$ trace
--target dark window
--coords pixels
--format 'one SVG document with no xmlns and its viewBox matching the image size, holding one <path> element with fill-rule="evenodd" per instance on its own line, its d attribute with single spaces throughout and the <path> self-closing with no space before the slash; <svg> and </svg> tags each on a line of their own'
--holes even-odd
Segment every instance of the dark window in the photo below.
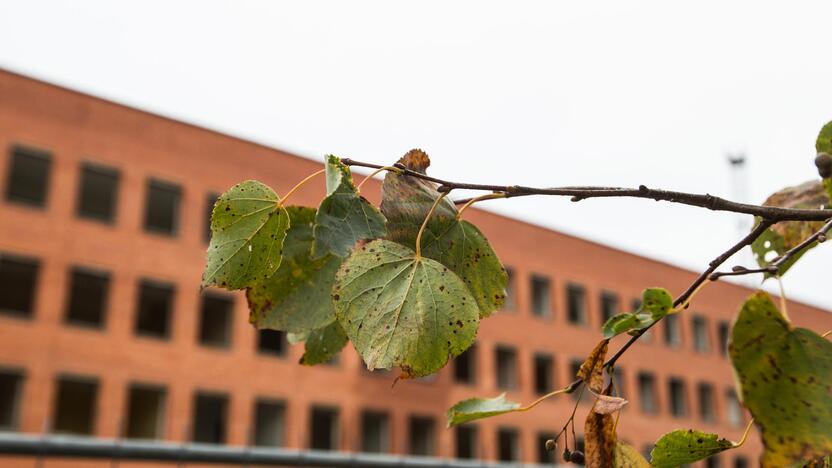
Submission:
<svg viewBox="0 0 832 468">
<path fill-rule="evenodd" d="M 555 440 L 556 433 L 539 433 L 536 440 L 537 458 L 537 463 L 549 465 L 554 464 L 558 458 L 555 451 L 550 451 L 546 449 L 546 444 L 547 440 Z"/>
<path fill-rule="evenodd" d="M 718 323 L 718 331 L 719 349 L 721 356 L 728 356 L 728 343 L 730 335 L 730 326 L 728 322 L 722 321 Z"/>
<path fill-rule="evenodd" d="M 373 453 L 385 453 L 389 452 L 389 417 L 385 412 L 371 411 L 363 411 L 361 418 L 361 428 L 362 432 L 361 447 L 361 451 Z"/>
<path fill-rule="evenodd" d="M 233 305 L 233 297 L 229 295 L 211 291 L 207 291 L 202 296 L 202 303 L 201 308 L 199 341 L 201 345 L 216 347 L 226 347 L 230 346 L 231 338 L 231 321 Z"/>
<path fill-rule="evenodd" d="M 126 437 L 144 439 L 158 439 L 162 437 L 166 394 L 164 388 L 158 386 L 132 385 L 129 390 L 128 403 L 128 411 L 126 433 Z"/>
<path fill-rule="evenodd" d="M 506 289 L 506 295 L 502 309 L 506 311 L 512 311 L 516 309 L 516 275 L 513 269 L 509 268 L 506 268 L 508 279 Z"/>
<path fill-rule="evenodd" d="M 119 172 L 115 169 L 86 163 L 81 167 L 81 177 L 76 210 L 79 217 L 91 219 L 110 223 L 114 221 L 115 217 L 119 179 Z"/>
<path fill-rule="evenodd" d="M 476 346 L 472 345 L 453 360 L 453 370 L 455 382 L 466 384 L 474 384 L 476 381 Z"/>
<path fill-rule="evenodd" d="M 680 323 L 678 315 L 672 314 L 667 316 L 663 319 L 664 325 L 664 337 L 666 345 L 673 347 L 678 347 L 682 342 L 681 336 Z"/>
<path fill-rule="evenodd" d="M 721 460 L 719 456 L 720 455 L 715 455 L 706 459 L 705 464 L 706 462 L 706 468 L 721 468 L 722 466 Z"/>
<path fill-rule="evenodd" d="M 10 163 L 6 188 L 6 200 L 40 207 L 45 206 L 49 187 L 49 175 L 51 167 L 51 156 L 47 152 L 19 146 L 15 146 L 11 148 Z"/>
<path fill-rule="evenodd" d="M 110 279 L 109 274 L 81 268 L 72 268 L 70 275 L 70 289 L 66 321 L 70 323 L 95 327 L 103 327 L 105 322 L 105 313 L 107 305 L 108 292 Z"/>
<path fill-rule="evenodd" d="M 619 299 L 616 294 L 609 292 L 602 292 L 601 297 L 601 324 L 605 323 L 607 320 L 619 313 Z"/>
<path fill-rule="evenodd" d="M 734 460 L 734 468 L 748 468 L 749 464 L 747 459 L 746 458 L 741 456 L 737 456 Z"/>
<path fill-rule="evenodd" d="M 534 315 L 542 317 L 547 317 L 551 315 L 550 279 L 537 275 L 533 275 L 531 279 L 532 305 L 532 311 Z"/>
<path fill-rule="evenodd" d="M 534 387 L 537 394 L 545 394 L 551 392 L 554 388 L 555 384 L 554 379 L 554 362 L 551 355 L 539 354 L 534 356 Z"/>
<path fill-rule="evenodd" d="M 498 460 L 504 462 L 512 462 L 520 460 L 519 435 L 517 429 L 507 428 L 499 428 L 497 432 Z"/>
<path fill-rule="evenodd" d="M 206 198 L 205 226 L 204 237 L 205 243 L 210 242 L 211 237 L 212 233 L 211 228 L 211 223 L 213 208 L 220 195 L 216 193 L 209 193 Z"/>
<path fill-rule="evenodd" d="M 226 395 L 213 393 L 197 393 L 194 402 L 194 410 L 192 422 L 192 429 L 193 441 L 203 443 L 221 444 L 225 443 L 227 428 L 228 398 Z"/>
<path fill-rule="evenodd" d="M 497 369 L 497 387 L 501 389 L 510 390 L 517 388 L 517 358 L 516 351 L 512 348 L 502 346 L 498 346 L 495 351 L 495 357 Z"/>
<path fill-rule="evenodd" d="M 255 404 L 255 417 L 253 441 L 254 445 L 258 446 L 279 447 L 284 446 L 285 435 L 285 403 L 271 400 L 258 400 Z"/>
<path fill-rule="evenodd" d="M 705 317 L 696 315 L 692 318 L 693 340 L 694 350 L 700 353 L 706 353 L 710 351 L 710 342 L 707 325 Z"/>
<path fill-rule="evenodd" d="M 311 437 L 310 448 L 318 450 L 338 450 L 338 412 L 335 408 L 313 407 L 311 414 L 310 435 Z"/>
<path fill-rule="evenodd" d="M 426 456 L 432 456 L 435 452 L 435 423 L 433 418 L 427 417 L 418 417 L 412 416 L 409 421 L 409 452 L 411 455 Z"/>
<path fill-rule="evenodd" d="M 258 352 L 264 354 L 278 356 L 284 356 L 286 353 L 287 345 L 285 332 L 268 329 L 257 330 L 258 335 L 257 342 Z"/>
<path fill-rule="evenodd" d="M 624 383 L 624 377 L 622 368 L 618 367 L 614 367 L 614 395 L 622 397 L 626 397 L 626 393 Z"/>
<path fill-rule="evenodd" d="M 641 454 L 643 455 L 646 460 L 650 460 L 652 458 L 651 454 L 654 447 L 654 445 L 652 444 L 645 444 L 642 448 L 642 450 Z"/>
<path fill-rule="evenodd" d="M 640 410 L 645 413 L 652 414 L 658 412 L 658 400 L 655 377 L 649 373 L 641 373 L 638 375 L 639 399 Z"/>
<path fill-rule="evenodd" d="M 744 421 L 743 409 L 734 390 L 729 388 L 726 392 L 726 400 L 725 404 L 726 410 L 726 419 L 730 425 L 737 427 L 741 426 Z"/>
<path fill-rule="evenodd" d="M 19 409 L 24 377 L 22 371 L 0 369 L 0 430 L 17 430 Z"/>
<path fill-rule="evenodd" d="M 685 384 L 683 381 L 677 378 L 671 378 L 669 381 L 669 394 L 670 412 L 673 417 L 684 417 L 688 414 L 687 405 L 687 394 Z"/>
<path fill-rule="evenodd" d="M 26 258 L 2 255 L 0 259 L 0 314 L 22 317 L 32 317 L 34 300 L 39 264 L 38 260 Z"/>
<path fill-rule="evenodd" d="M 173 297 L 175 289 L 173 285 L 147 280 L 141 280 L 139 287 L 139 308 L 136 321 L 135 330 L 136 334 L 166 339 L 169 335 Z"/>
<path fill-rule="evenodd" d="M 584 325 L 587 323 L 586 303 L 586 293 L 584 287 L 577 285 L 571 284 L 567 286 L 567 317 L 569 322 L 573 324 Z"/>
<path fill-rule="evenodd" d="M 455 434 L 455 442 L 456 446 L 455 450 L 456 458 L 465 459 L 473 459 L 478 458 L 478 433 L 477 426 L 471 425 L 462 425 L 456 427 Z"/>
<path fill-rule="evenodd" d="M 149 180 L 147 188 L 147 193 L 144 226 L 147 231 L 170 235 L 174 235 L 178 232 L 179 218 L 179 213 L 181 197 L 181 188 L 177 185 L 155 180 Z"/>
<path fill-rule="evenodd" d="M 702 420 L 708 422 L 713 422 L 715 419 L 715 407 L 713 386 L 706 383 L 700 383 L 697 387 L 697 392 L 699 408 L 699 415 Z"/>
<path fill-rule="evenodd" d="M 55 433 L 66 433 L 82 435 L 92 435 L 94 431 L 95 410 L 98 388 L 98 383 L 93 379 L 81 377 L 63 377 L 58 379 L 52 428 Z"/>
</svg>

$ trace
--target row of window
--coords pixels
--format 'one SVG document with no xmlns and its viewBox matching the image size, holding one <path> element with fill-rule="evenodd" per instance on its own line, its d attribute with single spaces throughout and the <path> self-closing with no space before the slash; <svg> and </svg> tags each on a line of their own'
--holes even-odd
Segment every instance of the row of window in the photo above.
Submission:
<svg viewBox="0 0 832 468">
<path fill-rule="evenodd" d="M 586 287 L 575 283 L 568 283 L 566 287 L 566 318 L 569 324 L 585 327 L 589 322 Z M 532 274 L 530 280 L 532 314 L 539 317 L 548 317 L 552 315 L 551 281 L 548 277 L 538 274 Z M 694 351 L 701 353 L 711 352 L 711 335 L 706 317 L 696 314 L 691 318 L 692 343 Z M 669 315 L 664 320 L 662 336 L 664 343 L 671 347 L 678 347 L 682 345 L 682 337 L 681 324 L 677 315 Z M 604 323 L 610 318 L 622 312 L 620 304 L 620 298 L 616 293 L 605 290 L 600 293 L 600 323 Z M 717 338 L 720 353 L 727 354 L 727 341 L 730 328 L 728 321 L 719 321 L 717 328 Z M 517 307 L 514 299 L 516 275 L 509 268 L 509 281 L 504 309 L 510 311 Z M 630 311 L 637 311 L 641 305 L 641 299 L 631 299 Z M 642 336 L 641 342 L 650 342 L 653 334 L 649 332 Z"/>
<path fill-rule="evenodd" d="M 496 386 L 502 390 L 517 390 L 519 386 L 518 363 L 518 354 L 515 348 L 499 344 L 494 350 L 494 374 Z M 536 394 L 543 395 L 559 387 L 556 377 L 554 356 L 547 353 L 535 353 L 533 357 L 532 370 L 532 386 Z M 672 377 L 667 380 L 667 411 L 672 417 L 687 418 L 691 416 L 687 383 L 680 378 Z M 658 414 L 660 410 L 656 377 L 652 372 L 642 371 L 637 374 L 638 397 L 639 409 L 646 414 Z M 478 346 L 474 345 L 452 361 L 454 382 L 470 385 L 476 383 Z M 702 382 L 696 385 L 695 393 L 699 418 L 706 422 L 716 422 L 716 407 L 715 392 L 713 384 Z M 725 392 L 725 419 L 730 425 L 739 426 L 743 425 L 743 412 L 732 388 Z M 624 374 L 622 368 L 616 367 L 614 387 L 619 395 L 626 396 L 628 392 L 624 384 Z M 570 363 L 569 375 L 570 379 L 577 374 L 583 361 L 579 359 L 573 359 Z M 580 392 L 574 392 L 572 398 L 580 398 Z M 562 387 L 569 382 L 563 382 Z"/>
<path fill-rule="evenodd" d="M 83 435 L 94 435 L 100 383 L 94 377 L 63 375 L 57 378 L 49 431 L 55 433 Z M 121 437 L 139 439 L 164 439 L 165 425 L 168 391 L 164 386 L 144 383 L 134 383 L 127 386 L 126 418 L 121 431 Z M 220 444 L 226 443 L 228 436 L 230 396 L 226 393 L 198 391 L 193 396 L 189 439 L 194 442 Z M 252 445 L 277 447 L 285 445 L 287 402 L 271 398 L 256 398 L 249 439 Z M 339 409 L 330 405 L 311 406 L 308 422 L 308 448 L 322 450 L 341 450 L 341 428 Z M 353 448 L 364 452 L 387 453 L 391 451 L 391 417 L 389 412 L 369 409 L 361 412 L 359 446 Z M 0 370 L 0 430 L 15 430 L 25 378 L 23 371 Z M 428 456 L 437 455 L 437 432 L 440 427 L 435 417 L 411 414 L 408 418 L 407 453 L 413 455 Z M 475 424 L 457 428 L 455 436 L 455 455 L 460 458 L 478 458 L 482 456 L 479 429 Z M 499 428 L 496 434 L 499 459 L 507 461 L 520 460 L 519 438 L 521 434 L 517 428 Z M 539 454 L 540 461 L 552 462 L 551 454 L 542 449 Z M 552 434 L 542 433 L 538 437 L 540 448 Z"/>
<path fill-rule="evenodd" d="M 72 267 L 69 272 L 69 287 L 65 304 L 64 321 L 69 324 L 103 329 L 106 324 L 106 313 L 111 279 L 109 272 L 83 267 Z M 32 317 L 39 262 L 31 258 L 0 254 L 0 314 L 22 318 Z M 138 281 L 138 301 L 133 330 L 137 335 L 158 338 L 170 337 L 175 286 L 169 283 L 148 279 Z M 233 313 L 233 296 L 213 291 L 206 291 L 201 295 L 199 321 L 198 342 L 204 346 L 217 347 L 230 347 Z M 281 355 L 285 353 L 286 346 L 284 333 L 270 330 L 259 330 L 258 349 L 261 353 Z"/>
<path fill-rule="evenodd" d="M 52 167 L 52 158 L 49 152 L 19 145 L 11 146 L 5 197 L 7 201 L 35 207 L 45 207 L 48 199 L 50 175 Z M 111 224 L 115 223 L 121 173 L 117 168 L 90 162 L 83 162 L 80 167 L 80 179 L 75 204 L 76 215 L 80 218 Z M 179 229 L 182 192 L 182 187 L 178 184 L 150 178 L 146 184 L 146 190 L 143 226 L 146 231 L 175 237 Z M 206 242 L 210 237 L 210 213 L 219 194 L 211 193 L 206 196 L 206 216 L 205 236 Z"/>
</svg>

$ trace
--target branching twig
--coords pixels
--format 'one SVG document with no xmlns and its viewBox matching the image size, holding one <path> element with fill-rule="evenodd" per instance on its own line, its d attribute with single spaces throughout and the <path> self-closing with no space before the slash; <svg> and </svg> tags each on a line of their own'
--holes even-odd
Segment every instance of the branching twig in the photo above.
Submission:
<svg viewBox="0 0 832 468">
<path fill-rule="evenodd" d="M 626 197 L 650 199 L 690 205 L 717 211 L 723 211 L 753 215 L 774 221 L 798 220 L 807 221 L 823 221 L 832 218 L 832 209 L 794 209 L 754 205 L 735 202 L 708 194 L 697 194 L 648 188 L 642 185 L 637 188 L 607 187 L 591 187 L 587 186 L 573 187 L 539 188 L 514 185 L 497 185 L 454 182 L 436 178 L 408 169 L 400 164 L 395 164 L 404 174 L 436 183 L 440 192 L 447 192 L 453 189 L 483 190 L 493 192 L 504 192 L 506 198 L 511 197 L 535 195 L 570 196 L 574 202 L 590 198 L 613 197 Z M 346 158 L 341 160 L 345 165 L 378 169 L 386 166 L 356 161 Z"/>
<path fill-rule="evenodd" d="M 710 275 L 709 279 L 714 281 L 721 277 L 728 276 L 739 276 L 758 273 L 767 273 L 772 275 L 776 275 L 782 265 L 815 242 L 824 242 L 828 231 L 832 228 L 832 219 L 829 219 L 817 232 L 803 240 L 800 244 L 787 251 L 772 261 L 765 267 L 751 269 L 740 266 L 736 266 L 729 272 L 716 272 Z"/>
</svg>

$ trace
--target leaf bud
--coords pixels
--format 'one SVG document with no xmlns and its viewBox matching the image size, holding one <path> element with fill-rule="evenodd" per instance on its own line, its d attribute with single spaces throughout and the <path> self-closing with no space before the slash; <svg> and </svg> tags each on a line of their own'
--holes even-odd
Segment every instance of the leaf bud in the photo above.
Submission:
<svg viewBox="0 0 832 468">
<path fill-rule="evenodd" d="M 832 177 L 832 156 L 828 153 L 822 152 L 818 153 L 815 159 L 815 164 L 818 170 L 819 174 L 822 178 L 827 178 Z"/>
</svg>

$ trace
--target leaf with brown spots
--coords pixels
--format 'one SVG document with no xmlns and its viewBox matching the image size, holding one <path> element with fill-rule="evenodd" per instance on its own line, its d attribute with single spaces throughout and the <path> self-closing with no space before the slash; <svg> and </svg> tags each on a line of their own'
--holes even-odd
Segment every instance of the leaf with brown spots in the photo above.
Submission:
<svg viewBox="0 0 832 468">
<path fill-rule="evenodd" d="M 576 375 L 578 378 L 582 379 L 592 392 L 600 394 L 602 391 L 604 383 L 603 366 L 608 346 L 609 340 L 605 339 L 598 343 L 582 365 Z"/>
<path fill-rule="evenodd" d="M 762 267 L 767 267 L 773 259 L 796 246 L 823 226 L 823 221 L 784 221 L 776 224 L 768 229 L 752 243 L 752 251 L 757 262 Z M 770 196 L 762 205 L 776 207 L 802 209 L 810 209 L 829 208 L 830 200 L 821 181 L 809 181 L 800 185 L 786 188 Z M 778 274 L 782 275 L 807 251 L 816 246 L 818 242 L 814 242 L 790 258 L 779 267 Z M 766 272 L 766 277 L 774 276 Z"/>
<path fill-rule="evenodd" d="M 656 443 L 651 453 L 651 464 L 658 468 L 673 468 L 707 458 L 713 455 L 737 447 L 734 443 L 716 435 L 690 429 L 686 430 L 679 429 L 663 435 Z"/>
<path fill-rule="evenodd" d="M 305 351 L 299 363 L 306 366 L 311 366 L 326 363 L 332 360 L 346 346 L 348 339 L 339 322 L 337 320 L 322 328 L 311 331 L 304 337 L 305 345 Z"/>
<path fill-rule="evenodd" d="M 757 292 L 744 303 L 733 329 L 729 349 L 743 403 L 751 412 L 761 432 L 765 448 L 762 458 L 763 467 L 781 467 L 832 454 L 832 343 L 810 330 L 794 327 L 778 309 L 766 292 Z"/>
<path fill-rule="evenodd" d="M 269 187 L 257 181 L 250 180 L 236 185 L 217 200 L 213 209 L 211 224 L 212 235 L 208 251 L 207 262 L 202 281 L 202 286 L 216 286 L 232 290 L 246 288 L 272 275 L 279 268 L 282 258 L 283 242 L 290 224 L 288 212 L 280 205 L 278 197 Z"/>
<path fill-rule="evenodd" d="M 417 377 L 434 373 L 445 365 L 450 357 L 459 355 L 473 343 L 479 324 L 479 313 L 476 303 L 461 279 L 437 261 L 424 257 L 417 257 L 414 251 L 400 244 L 385 240 L 375 240 L 354 251 L 344 262 L 338 272 L 332 294 L 337 317 L 368 369 L 400 367 L 405 377 Z"/>
<path fill-rule="evenodd" d="M 614 451 L 616 443 L 615 425 L 613 417 L 609 414 L 602 414 L 596 411 L 598 403 L 596 402 L 586 419 L 584 430 L 585 442 L 585 453 L 586 466 L 595 467 L 606 467 L 613 466 L 614 462 Z"/>
<path fill-rule="evenodd" d="M 313 242 L 312 226 L 315 218 L 315 209 L 311 208 L 294 206 L 286 208 L 292 223 L 287 233 L 284 245 L 284 258 L 278 270 L 271 276 L 247 289 L 246 294 L 250 311 L 250 322 L 259 328 L 282 330 L 295 333 L 307 332 L 324 327 L 335 320 L 335 313 L 331 298 L 331 290 L 335 280 L 335 274 L 342 260 L 332 255 L 327 255 L 319 259 L 312 259 L 310 254 Z"/>
</svg>

